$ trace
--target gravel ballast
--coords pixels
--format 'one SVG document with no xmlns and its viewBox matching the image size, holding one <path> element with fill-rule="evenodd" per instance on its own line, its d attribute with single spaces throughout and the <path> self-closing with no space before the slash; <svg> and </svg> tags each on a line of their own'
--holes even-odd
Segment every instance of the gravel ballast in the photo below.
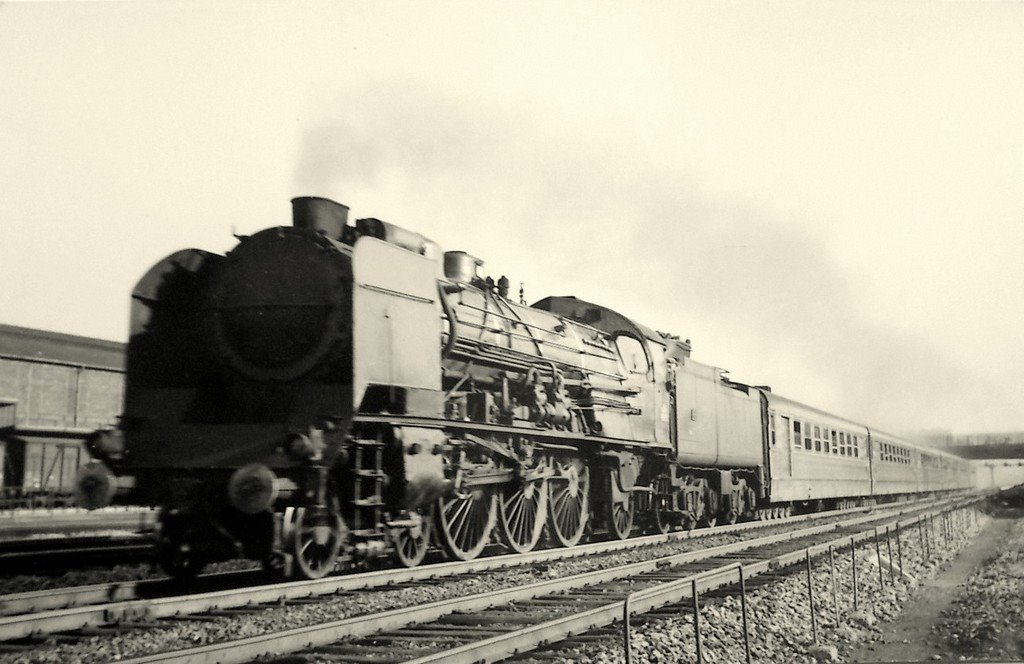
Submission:
<svg viewBox="0 0 1024 664">
<path fill-rule="evenodd" d="M 552 578 L 558 578 L 672 554 L 692 551 L 835 521 L 846 517 L 830 517 L 817 521 L 794 524 L 779 524 L 745 531 L 692 538 L 631 550 L 490 572 L 440 579 L 432 585 L 414 585 L 381 588 L 323 597 L 315 603 L 257 608 L 247 615 L 186 617 L 138 630 L 126 630 L 121 633 L 94 637 L 75 643 L 61 643 L 52 638 L 32 649 L 23 652 L 0 654 L 0 664 L 33 662 L 63 664 L 105 662 L 252 636 L 439 600 L 501 590 Z"/>
<path fill-rule="evenodd" d="M 952 606 L 944 613 L 942 622 L 936 631 L 943 636 L 950 650 L 969 659 L 977 658 L 1015 660 L 1024 659 L 1024 510 L 1017 509 L 1009 537 L 1000 544 L 998 553 L 975 571 L 960 590 Z"/>
<path fill-rule="evenodd" d="M 881 632 L 878 624 L 896 618 L 921 579 L 933 577 L 983 527 L 988 517 L 980 516 L 952 529 L 947 543 L 938 518 L 930 545 L 930 556 L 926 556 L 916 527 L 903 531 L 902 548 L 904 573 L 901 577 L 897 563 L 893 564 L 894 576 L 890 578 L 884 531 L 881 540 L 883 583 L 879 583 L 878 564 L 874 542 L 869 539 L 856 546 L 858 610 L 853 609 L 852 567 L 849 544 L 835 551 L 835 571 L 840 621 L 835 619 L 828 555 L 812 560 L 812 577 L 818 638 L 816 643 L 812 634 L 805 567 L 797 566 L 786 576 L 748 585 L 747 602 L 750 647 L 752 661 L 798 663 L 822 661 L 842 661 L 853 645 L 876 640 Z M 696 662 L 692 614 L 686 607 L 679 607 L 680 617 L 635 624 L 631 632 L 633 662 Z M 745 662 L 739 596 L 702 597 L 701 624 L 704 660 L 711 662 Z M 621 635 L 563 651 L 553 648 L 550 654 L 564 654 L 563 662 L 589 661 L 614 664 L 625 660 Z M 897 558 L 896 536 L 892 538 L 893 557 Z"/>
</svg>

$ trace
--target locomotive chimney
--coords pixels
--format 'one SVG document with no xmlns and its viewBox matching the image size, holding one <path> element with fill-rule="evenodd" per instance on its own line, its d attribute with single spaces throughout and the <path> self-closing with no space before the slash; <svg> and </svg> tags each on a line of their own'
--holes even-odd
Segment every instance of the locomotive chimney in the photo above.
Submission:
<svg viewBox="0 0 1024 664">
<path fill-rule="evenodd" d="M 347 223 L 348 207 L 325 198 L 317 197 L 299 197 L 292 199 L 293 227 L 317 231 L 334 240 L 340 240 Z"/>
</svg>

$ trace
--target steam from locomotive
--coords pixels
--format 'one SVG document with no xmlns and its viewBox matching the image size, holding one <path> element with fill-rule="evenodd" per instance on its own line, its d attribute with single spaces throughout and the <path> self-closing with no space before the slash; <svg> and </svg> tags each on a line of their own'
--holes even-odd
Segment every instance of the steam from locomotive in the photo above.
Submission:
<svg viewBox="0 0 1024 664">
<path fill-rule="evenodd" d="M 293 200 L 293 223 L 243 237 L 225 257 L 192 248 L 172 254 L 149 270 L 133 290 L 124 414 L 117 429 L 97 432 L 89 444 L 96 463 L 79 478 L 80 502 L 95 508 L 115 496 L 160 508 L 159 558 L 170 574 L 190 575 L 212 560 L 245 555 L 285 574 L 316 578 L 342 565 L 391 556 L 404 565 L 419 565 L 432 542 L 453 558 L 470 559 L 494 542 L 521 553 L 545 543 L 569 547 L 598 532 L 614 538 L 746 518 L 760 518 L 968 486 L 972 471 L 961 461 L 775 395 L 769 388 L 730 381 L 720 369 L 693 361 L 689 342 L 645 327 L 607 308 L 570 297 L 548 297 L 528 307 L 509 298 L 508 278 L 482 278 L 480 260 L 378 219 L 348 220 L 348 207 L 319 197 Z"/>
</svg>

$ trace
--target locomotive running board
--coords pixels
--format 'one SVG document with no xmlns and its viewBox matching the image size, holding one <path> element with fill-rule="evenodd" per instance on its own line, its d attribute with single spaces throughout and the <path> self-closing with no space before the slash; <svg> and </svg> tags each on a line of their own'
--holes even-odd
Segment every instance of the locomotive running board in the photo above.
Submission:
<svg viewBox="0 0 1024 664">
<path fill-rule="evenodd" d="M 352 423 L 382 424 L 465 431 L 528 436 L 538 439 L 556 441 L 582 441 L 591 444 L 601 444 L 648 449 L 669 449 L 668 445 L 633 440 L 583 434 L 576 432 L 561 431 L 543 428 L 530 428 L 471 421 L 446 420 L 442 419 L 399 415 L 383 415 L 357 414 L 352 419 Z"/>
</svg>

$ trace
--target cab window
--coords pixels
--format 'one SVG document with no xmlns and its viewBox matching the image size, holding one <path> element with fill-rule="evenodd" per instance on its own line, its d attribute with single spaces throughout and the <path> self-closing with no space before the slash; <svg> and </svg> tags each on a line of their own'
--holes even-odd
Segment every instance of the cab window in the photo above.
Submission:
<svg viewBox="0 0 1024 664">
<path fill-rule="evenodd" d="M 616 338 L 615 342 L 624 366 L 629 373 L 635 374 L 646 375 L 648 371 L 648 367 L 647 360 L 642 343 L 638 340 L 632 337 L 623 335 Z"/>
</svg>

